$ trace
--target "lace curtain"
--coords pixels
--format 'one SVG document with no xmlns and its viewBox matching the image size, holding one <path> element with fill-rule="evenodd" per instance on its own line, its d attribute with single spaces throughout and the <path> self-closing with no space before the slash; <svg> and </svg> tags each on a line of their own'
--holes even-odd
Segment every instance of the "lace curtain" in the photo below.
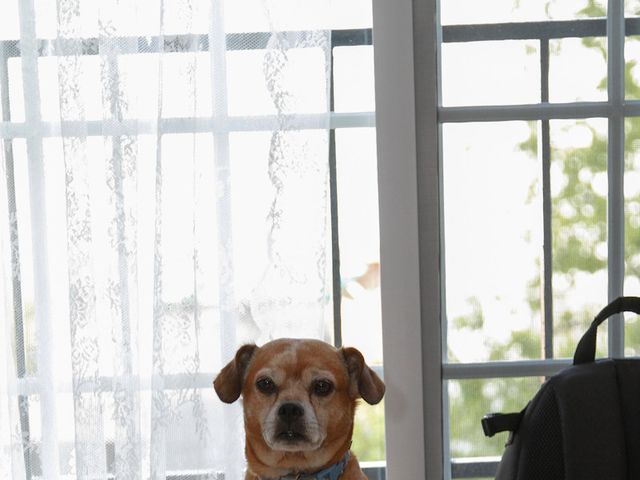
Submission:
<svg viewBox="0 0 640 480">
<path fill-rule="evenodd" d="M 0 203 L 1 289 L 0 348 L 0 478 L 242 479 L 244 465 L 242 420 L 239 405 L 221 405 L 210 386 L 214 376 L 242 343 L 284 336 L 306 336 L 328 339 L 330 248 L 328 194 L 329 33 L 321 30 L 296 28 L 291 2 L 194 0 L 135 1 L 21 0 L 7 10 L 4 22 L 16 31 L 16 39 L 2 39 L 0 85 L 2 97 Z"/>
</svg>

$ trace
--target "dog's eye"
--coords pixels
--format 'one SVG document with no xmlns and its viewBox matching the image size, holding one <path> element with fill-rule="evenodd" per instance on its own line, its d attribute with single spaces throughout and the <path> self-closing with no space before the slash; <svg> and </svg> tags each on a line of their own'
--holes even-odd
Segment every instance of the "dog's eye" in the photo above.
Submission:
<svg viewBox="0 0 640 480">
<path fill-rule="evenodd" d="M 325 396 L 331 393 L 333 389 L 333 385 L 330 381 L 322 379 L 323 380 L 318 380 L 314 382 L 313 387 L 313 393 L 319 396 Z"/>
<path fill-rule="evenodd" d="M 262 377 L 256 381 L 256 386 L 259 391 L 265 394 L 273 394 L 276 390 L 276 384 L 271 378 L 267 377 Z"/>
</svg>

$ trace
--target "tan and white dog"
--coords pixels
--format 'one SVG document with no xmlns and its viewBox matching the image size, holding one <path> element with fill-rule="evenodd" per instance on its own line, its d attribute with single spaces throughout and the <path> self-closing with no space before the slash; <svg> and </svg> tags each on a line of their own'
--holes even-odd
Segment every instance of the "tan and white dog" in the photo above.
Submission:
<svg viewBox="0 0 640 480">
<path fill-rule="evenodd" d="M 245 345 L 239 348 L 234 358 L 221 371 L 214 381 L 214 389 L 223 402 L 232 403 L 242 395 L 246 441 L 245 451 L 248 465 L 245 480 L 311 479 L 322 480 L 366 480 L 355 456 L 350 450 L 357 401 L 360 397 L 370 404 L 381 402 L 385 389 L 384 383 L 366 364 L 362 354 L 355 348 L 336 348 L 326 343 L 315 340 L 279 339 L 261 346 Z"/>
</svg>

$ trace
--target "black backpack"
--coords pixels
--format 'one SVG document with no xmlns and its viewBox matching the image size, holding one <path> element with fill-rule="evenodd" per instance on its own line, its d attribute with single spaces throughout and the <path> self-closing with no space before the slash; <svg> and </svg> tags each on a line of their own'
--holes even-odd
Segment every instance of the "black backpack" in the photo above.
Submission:
<svg viewBox="0 0 640 480">
<path fill-rule="evenodd" d="M 613 359 L 595 360 L 597 326 L 612 314 L 628 311 L 640 314 L 640 297 L 620 297 L 604 308 L 597 316 L 578 344 L 572 366 L 549 378 L 522 412 L 507 414 L 490 414 L 481 419 L 485 435 L 490 436 L 502 431 L 511 431 L 497 473 L 496 480 L 640 480 L 640 359 Z"/>
</svg>

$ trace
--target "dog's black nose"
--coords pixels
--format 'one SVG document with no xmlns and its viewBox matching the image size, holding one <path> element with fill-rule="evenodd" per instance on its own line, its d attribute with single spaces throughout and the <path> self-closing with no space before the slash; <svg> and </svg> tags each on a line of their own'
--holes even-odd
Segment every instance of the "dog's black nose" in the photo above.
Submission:
<svg viewBox="0 0 640 480">
<path fill-rule="evenodd" d="M 304 415 L 304 411 L 302 407 L 298 404 L 294 403 L 284 403 L 279 407 L 278 412 L 278 416 L 284 420 L 288 421 L 292 421 Z"/>
</svg>

